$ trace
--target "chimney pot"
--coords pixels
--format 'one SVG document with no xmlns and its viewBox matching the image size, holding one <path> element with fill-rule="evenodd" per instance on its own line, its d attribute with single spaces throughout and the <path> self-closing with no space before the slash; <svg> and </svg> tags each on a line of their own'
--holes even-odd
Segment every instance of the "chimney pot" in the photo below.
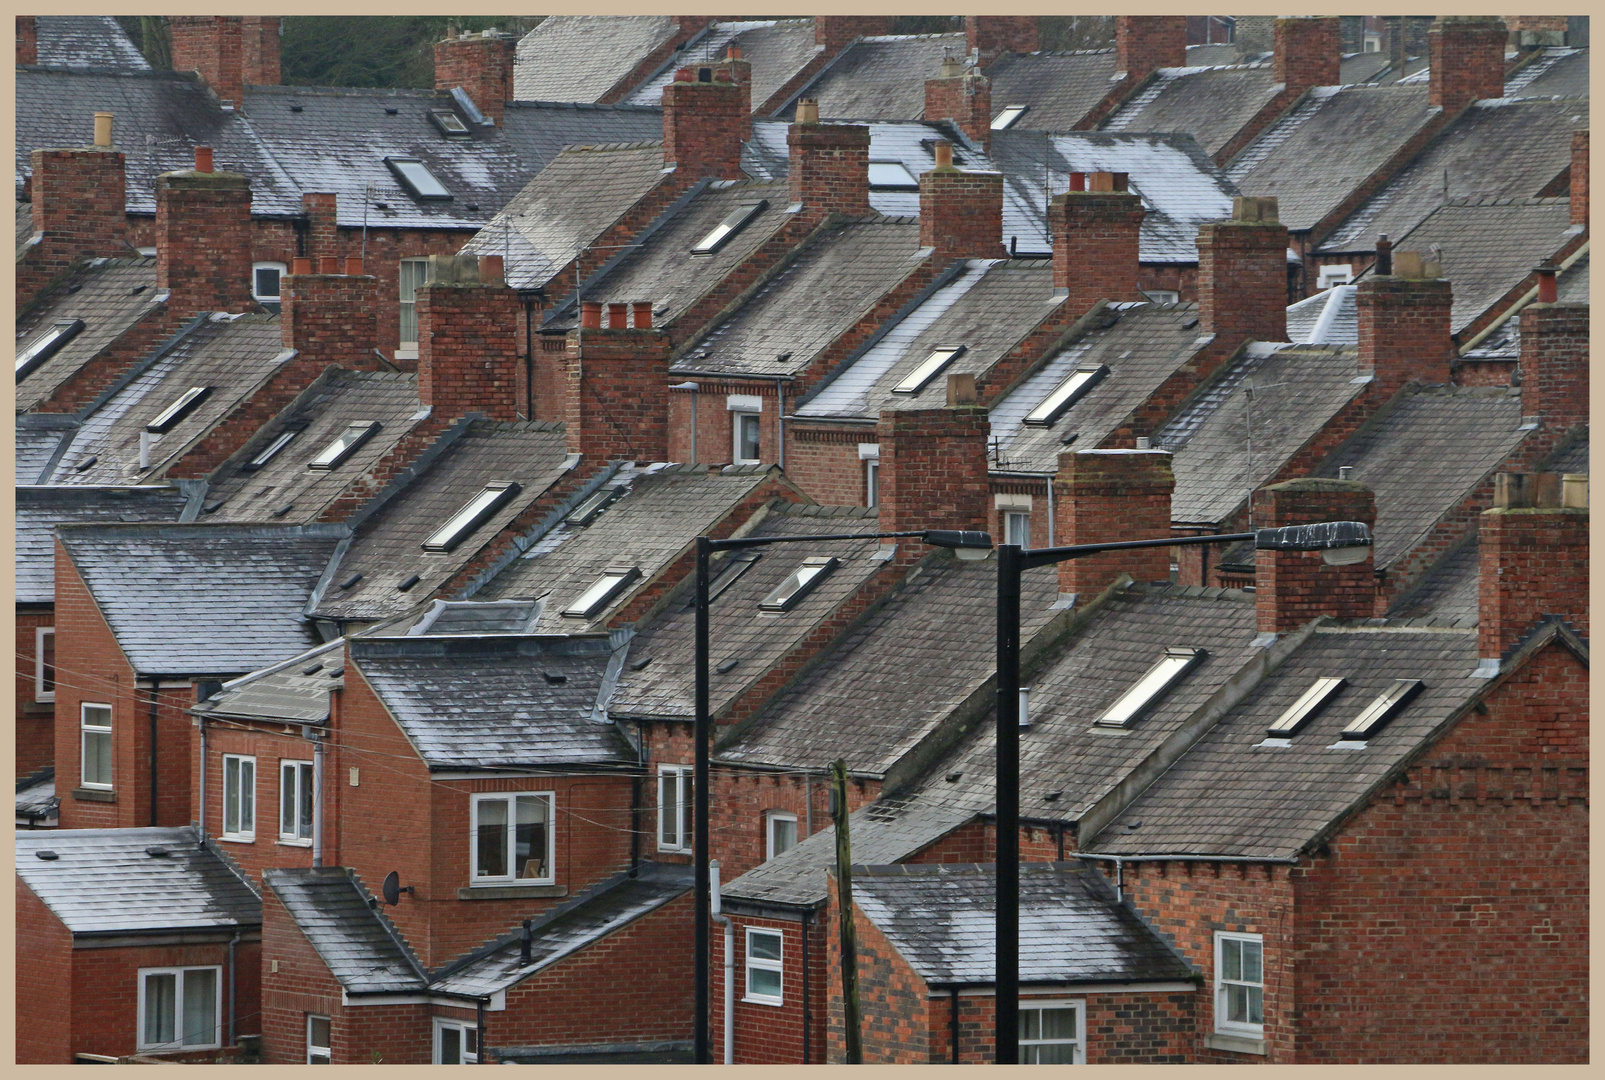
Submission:
<svg viewBox="0 0 1605 1080">
<path fill-rule="evenodd" d="M 1074 171 L 1069 174 L 1069 190 L 1079 192 L 1087 190 L 1086 180 L 1088 179 L 1084 172 Z"/>
<path fill-rule="evenodd" d="M 795 123 L 800 124 L 811 125 L 819 123 L 819 108 L 817 99 L 805 98 L 798 101 L 795 116 Z"/>
<path fill-rule="evenodd" d="M 1151 437 L 1136 437 L 1136 449 L 1141 450 L 1147 450 L 1151 449 Z"/>
<path fill-rule="evenodd" d="M 602 329 L 602 303 L 598 301 L 582 301 L 581 326 L 585 329 Z"/>
<path fill-rule="evenodd" d="M 732 60 L 741 59 L 742 53 L 740 45 L 736 43 L 731 43 L 728 48 L 727 53 L 727 58 Z"/>
<path fill-rule="evenodd" d="M 202 173 L 210 173 L 214 172 L 213 149 L 209 146 L 197 146 L 194 153 L 195 171 Z"/>
<path fill-rule="evenodd" d="M 952 144 L 945 140 L 938 140 L 935 145 L 935 168 L 944 169 L 953 167 L 953 151 Z"/>
<path fill-rule="evenodd" d="M 612 302 L 607 304 L 607 325 L 608 329 L 620 330 L 628 328 L 628 304 Z"/>
<path fill-rule="evenodd" d="M 1538 275 L 1537 286 L 1537 303 L 1552 304 L 1558 302 L 1558 295 L 1556 275 L 1557 269 L 1551 257 L 1545 257 L 1538 266 L 1534 268 L 1534 273 Z"/>
<path fill-rule="evenodd" d="M 340 273 L 340 261 L 338 257 L 332 256 L 323 256 L 318 258 L 318 273 L 324 275 L 335 275 Z"/>
<path fill-rule="evenodd" d="M 312 272 L 310 257 L 301 257 L 297 256 L 292 258 L 291 275 L 306 275 Z"/>
<path fill-rule="evenodd" d="M 1386 234 L 1381 234 L 1378 239 L 1376 249 L 1375 273 L 1378 275 L 1391 276 L 1393 272 L 1392 249 L 1392 243 Z"/>
<path fill-rule="evenodd" d="M 978 404 L 979 400 L 973 373 L 955 373 L 947 376 L 947 405 L 951 407 Z"/>
<path fill-rule="evenodd" d="M 94 117 L 94 145 L 98 147 L 109 147 L 113 145 L 113 124 L 114 114 L 107 112 L 95 112 Z"/>
<path fill-rule="evenodd" d="M 1348 481 L 1352 478 L 1353 466 L 1340 466 L 1338 470 L 1340 480 Z"/>
<path fill-rule="evenodd" d="M 1123 192 L 1128 190 L 1129 180 L 1129 174 L 1124 172 L 1116 172 L 1111 174 L 1113 190 L 1119 192 Z"/>
<path fill-rule="evenodd" d="M 360 257 L 347 257 L 344 261 L 344 271 L 347 276 L 359 276 L 363 274 L 364 270 L 363 259 Z"/>
<path fill-rule="evenodd" d="M 504 284 L 504 257 L 500 255 L 479 255 L 478 264 L 480 280 L 486 284 L 499 285 Z"/>
<path fill-rule="evenodd" d="M 695 73 L 689 68 L 683 68 L 675 71 L 673 78 L 673 82 L 691 82 L 695 81 Z"/>
<path fill-rule="evenodd" d="M 1580 474 L 1562 474 L 1562 507 L 1576 509 L 1588 509 L 1588 473 Z"/>
<path fill-rule="evenodd" d="M 638 301 L 633 303 L 634 323 L 635 329 L 652 329 L 653 302 L 649 301 Z"/>
</svg>

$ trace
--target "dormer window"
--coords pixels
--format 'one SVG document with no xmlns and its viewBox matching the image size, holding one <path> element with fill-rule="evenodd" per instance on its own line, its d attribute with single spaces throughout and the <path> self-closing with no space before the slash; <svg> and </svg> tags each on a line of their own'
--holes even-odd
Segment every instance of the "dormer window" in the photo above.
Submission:
<svg viewBox="0 0 1605 1080">
<path fill-rule="evenodd" d="M 567 617 L 592 618 L 603 610 L 630 584 L 641 576 L 640 570 L 634 566 L 626 567 L 608 567 L 562 614 Z"/>
<path fill-rule="evenodd" d="M 46 361 L 81 332 L 86 327 L 82 319 L 58 320 L 27 346 L 17 353 L 15 364 L 15 377 L 18 382 Z"/>
<path fill-rule="evenodd" d="M 1063 381 L 1034 409 L 1024 419 L 1025 425 L 1050 426 L 1109 373 L 1109 368 L 1104 365 L 1080 368 Z"/>
<path fill-rule="evenodd" d="M 381 429 L 379 422 L 355 422 L 349 424 L 341 434 L 323 448 L 308 464 L 308 469 L 328 471 L 336 468 L 353 454 L 356 450 Z"/>
<path fill-rule="evenodd" d="M 901 161 L 869 161 L 868 166 L 868 180 L 871 190 L 910 191 L 919 191 L 919 182 Z"/>
<path fill-rule="evenodd" d="M 991 121 L 990 130 L 995 131 L 1003 131 L 1008 129 L 1020 119 L 1028 110 L 1030 106 L 1020 105 L 1008 105 Z"/>
<path fill-rule="evenodd" d="M 430 171 L 423 162 L 415 158 L 402 158 L 386 157 L 385 162 L 401 184 L 415 198 L 421 200 L 450 200 L 453 196 Z"/>
<path fill-rule="evenodd" d="M 785 612 L 790 610 L 805 597 L 822 581 L 839 566 L 839 560 L 833 557 L 810 557 L 804 559 L 802 564 L 759 603 L 760 611 Z"/>
<path fill-rule="evenodd" d="M 518 483 L 491 483 L 476 495 L 444 525 L 423 542 L 422 547 L 427 551 L 450 552 L 522 490 Z"/>
<path fill-rule="evenodd" d="M 916 394 L 941 372 L 950 363 L 965 351 L 965 346 L 961 345 L 939 347 L 933 350 L 926 359 L 903 380 L 893 388 L 893 393 L 904 394 Z"/>
<path fill-rule="evenodd" d="M 1093 722 L 1097 727 L 1128 728 L 1157 705 L 1164 695 L 1205 657 L 1205 650 L 1183 647 L 1170 647 L 1139 681 Z"/>
<path fill-rule="evenodd" d="M 173 402 L 154 419 L 146 425 L 146 430 L 153 434 L 163 434 L 175 427 L 206 399 L 211 391 L 211 387 L 192 387 Z"/>
<path fill-rule="evenodd" d="M 744 203 L 732 211 L 691 249 L 692 255 L 710 255 L 717 251 L 768 206 L 767 199 L 751 203 Z"/>
</svg>

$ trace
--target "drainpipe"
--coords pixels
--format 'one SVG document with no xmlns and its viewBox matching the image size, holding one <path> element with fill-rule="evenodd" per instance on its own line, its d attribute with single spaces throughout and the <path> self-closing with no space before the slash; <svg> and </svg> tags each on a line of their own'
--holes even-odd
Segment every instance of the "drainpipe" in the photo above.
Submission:
<svg viewBox="0 0 1605 1080">
<path fill-rule="evenodd" d="M 236 929 L 228 945 L 229 989 L 228 1016 L 228 1038 L 227 1045 L 232 1046 L 236 1043 L 235 1033 L 236 1021 L 236 986 L 237 980 L 236 947 L 241 937 L 240 931 Z"/>
<path fill-rule="evenodd" d="M 314 774 L 313 781 L 314 789 L 312 834 L 312 864 L 314 868 L 323 867 L 323 785 L 325 748 L 321 733 L 314 731 Z"/>
<path fill-rule="evenodd" d="M 200 797 L 198 815 L 198 838 L 200 846 L 204 847 L 206 838 L 206 782 L 207 748 L 206 719 L 204 715 L 198 716 L 200 753 L 199 780 Z"/>
<path fill-rule="evenodd" d="M 533 420 L 535 397 L 533 383 L 534 374 L 532 317 L 535 294 L 520 292 L 520 298 L 523 302 L 526 340 L 525 364 L 526 374 L 526 419 Z"/>
<path fill-rule="evenodd" d="M 802 1007 L 803 1065 L 810 1064 L 810 1011 L 808 950 L 809 930 L 812 919 L 812 911 L 804 911 L 799 918 L 801 943 Z"/>
<path fill-rule="evenodd" d="M 476 1064 L 488 1064 L 489 1055 L 487 1051 L 486 1030 L 486 1006 L 488 999 L 481 996 L 476 1003 Z"/>
<path fill-rule="evenodd" d="M 959 1064 L 959 989 L 956 985 L 950 988 L 950 1019 L 949 1023 L 951 1050 L 950 1062 L 955 1065 Z"/>
<path fill-rule="evenodd" d="M 785 380 L 777 378 L 776 382 L 777 396 L 777 464 L 783 472 L 785 466 L 785 451 L 783 419 L 784 415 L 784 402 Z"/>
<path fill-rule="evenodd" d="M 150 790 L 150 827 L 158 826 L 158 725 L 159 679 L 152 676 L 150 693 L 149 728 L 150 760 L 149 776 Z"/>
<path fill-rule="evenodd" d="M 1055 509 L 1054 484 L 1055 474 L 1050 474 L 1047 479 L 1048 534 L 1047 543 L 1048 548 L 1055 546 Z"/>
<path fill-rule="evenodd" d="M 733 1048 L 734 1028 L 733 1024 L 734 942 L 734 929 L 732 921 L 721 913 L 720 868 L 719 860 L 710 860 L 711 902 L 710 909 L 712 920 L 724 927 L 724 980 L 723 1017 L 724 1064 L 733 1065 Z"/>
</svg>

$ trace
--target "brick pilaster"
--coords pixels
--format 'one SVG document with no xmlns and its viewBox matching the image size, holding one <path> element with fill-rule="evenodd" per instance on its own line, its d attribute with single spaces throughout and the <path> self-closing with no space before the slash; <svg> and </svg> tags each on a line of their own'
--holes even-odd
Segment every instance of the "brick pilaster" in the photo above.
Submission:
<svg viewBox="0 0 1605 1080">
<path fill-rule="evenodd" d="M 1441 279 L 1371 274 L 1358 285 L 1356 294 L 1360 372 L 1375 376 L 1377 388 L 1385 397 L 1407 382 L 1435 385 L 1450 382 L 1449 364 L 1454 354 L 1450 317 L 1453 296 L 1449 282 Z"/>
<path fill-rule="evenodd" d="M 668 368 L 671 344 L 667 333 L 660 329 L 587 329 L 568 332 L 566 344 L 566 423 L 568 449 L 594 463 L 622 459 L 647 462 L 668 460 Z"/>
<path fill-rule="evenodd" d="M 1520 315 L 1521 338 L 1520 359 L 1524 413 L 1539 416 L 1546 427 L 1560 431 L 1588 422 L 1589 304 L 1531 304 Z"/>
<path fill-rule="evenodd" d="M 964 258 L 995 259 L 1007 255 L 1001 241 L 1002 227 L 1003 177 L 999 172 L 963 172 L 949 165 L 923 173 L 920 178 L 920 247 L 932 247 L 939 262 Z"/>
<path fill-rule="evenodd" d="M 1125 72 L 1129 79 L 1140 79 L 1160 67 L 1186 66 L 1186 16 L 1117 16 L 1116 21 L 1116 72 Z"/>
<path fill-rule="evenodd" d="M 1481 513 L 1479 523 L 1479 601 L 1478 622 L 1479 656 L 1486 659 L 1500 659 L 1546 615 L 1559 615 L 1584 634 L 1588 631 L 1588 558 L 1589 510 L 1585 507 L 1498 505 Z"/>
<path fill-rule="evenodd" d="M 521 309 L 516 291 L 501 284 L 482 283 L 467 267 L 472 258 L 433 257 L 431 263 L 432 280 L 416 292 L 419 325 L 418 392 L 421 403 L 433 407 L 435 417 L 460 417 L 474 411 L 493 420 L 520 420 L 518 405 L 519 359 L 516 338 Z"/>
<path fill-rule="evenodd" d="M 1032 53 L 1040 50 L 1039 19 L 1033 16 L 964 16 L 967 52 L 977 57 L 979 65 L 984 68 L 1008 53 Z"/>
<path fill-rule="evenodd" d="M 743 88 L 732 80 L 736 72 L 727 65 L 723 69 L 711 65 L 700 70 L 709 75 L 709 81 L 699 81 L 699 69 L 685 67 L 676 72 L 675 80 L 665 87 L 662 96 L 665 163 L 676 166 L 676 179 L 685 184 L 701 179 L 741 180 L 740 157 L 744 130 L 750 130 L 750 117 L 743 103 Z M 750 85 L 746 92 L 750 101 Z"/>
<path fill-rule="evenodd" d="M 1341 40 L 1340 21 L 1334 16 L 1279 17 L 1275 22 L 1273 67 L 1274 81 L 1284 84 L 1289 91 L 1300 91 L 1316 86 L 1340 85 Z"/>
<path fill-rule="evenodd" d="M 319 274 L 291 274 L 281 278 L 281 339 L 284 347 L 298 350 L 298 360 L 326 364 L 337 364 L 348 369 L 379 370 L 374 350 L 377 345 L 377 277 L 370 275 Z"/>
<path fill-rule="evenodd" d="M 513 99 L 513 74 L 515 42 L 511 36 L 493 30 L 482 34 L 452 38 L 434 44 L 435 89 L 447 92 L 461 86 L 484 116 L 498 124 L 504 121 L 507 102 Z"/>
<path fill-rule="evenodd" d="M 835 212 L 857 217 L 870 215 L 868 173 L 870 134 L 867 126 L 806 123 L 793 123 L 788 130 L 787 140 L 790 153 L 789 187 L 792 202 L 801 202 L 815 216 Z"/>
<path fill-rule="evenodd" d="M 1507 30 L 1502 20 L 1496 17 L 1476 16 L 1440 16 L 1428 32 L 1430 73 L 1429 88 L 1429 105 L 1456 112 L 1474 100 L 1502 97 L 1504 92 Z"/>
</svg>

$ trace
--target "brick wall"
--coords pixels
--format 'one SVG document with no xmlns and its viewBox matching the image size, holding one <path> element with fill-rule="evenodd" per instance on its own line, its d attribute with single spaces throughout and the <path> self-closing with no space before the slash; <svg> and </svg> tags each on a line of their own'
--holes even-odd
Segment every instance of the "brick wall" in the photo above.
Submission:
<svg viewBox="0 0 1605 1080">
<path fill-rule="evenodd" d="M 486 118 L 500 124 L 504 121 L 506 104 L 513 99 L 513 71 L 516 40 L 511 36 L 495 32 L 489 37 L 478 35 L 452 38 L 434 43 L 434 68 L 436 89 L 446 93 L 460 86 Z"/>
<path fill-rule="evenodd" d="M 835 425 L 811 427 L 795 421 L 787 425 L 787 476 L 811 498 L 823 505 L 866 505 L 866 467 L 858 457 L 857 444 L 875 442 L 878 437 L 875 427 Z"/>
<path fill-rule="evenodd" d="M 1507 654 L 1545 615 L 1558 615 L 1586 635 L 1588 631 L 1588 582 L 1589 510 L 1556 507 L 1494 508 L 1479 515 L 1479 656 L 1496 659 Z"/>
<path fill-rule="evenodd" d="M 14 772 L 19 777 L 55 762 L 54 707 L 52 703 L 37 701 L 36 671 L 37 667 L 37 629 L 54 627 L 55 615 L 50 611 L 19 611 L 16 616 L 16 655 L 15 754 Z"/>
<path fill-rule="evenodd" d="M 822 1063 L 826 992 L 826 943 L 816 915 L 804 925 L 793 919 L 765 918 L 744 914 L 729 915 L 734 925 L 734 1063 L 739 1064 L 799 1064 L 805 1061 L 804 1046 L 802 933 L 808 933 L 808 986 L 807 1063 Z M 782 1006 L 744 1001 L 746 930 L 751 927 L 778 932 L 782 938 Z M 712 927 L 711 1049 L 714 1061 L 724 1061 L 723 1019 L 725 963 L 723 927 Z"/>
<path fill-rule="evenodd" d="M 1060 453 L 1055 481 L 1056 545 L 1069 545 L 1120 540 L 1155 539 L 1170 536 L 1170 504 L 1174 481 L 1168 452 L 1152 450 L 1091 450 Z M 1140 582 L 1169 580 L 1170 548 L 1150 548 L 1103 553 L 1058 563 L 1060 593 L 1075 593 L 1084 599 L 1095 596 L 1124 572 Z"/>
<path fill-rule="evenodd" d="M 242 20 L 240 16 L 173 16 L 168 19 L 172 68 L 177 71 L 196 71 L 219 99 L 239 105 L 243 102 L 243 59 Z"/>
<path fill-rule="evenodd" d="M 1289 90 L 1301 91 L 1310 87 L 1339 85 L 1342 81 L 1339 73 L 1342 49 L 1339 18 L 1330 16 L 1277 18 L 1275 22 L 1275 40 L 1273 60 L 1273 81 L 1285 84 Z"/>
<path fill-rule="evenodd" d="M 816 215 L 834 212 L 856 217 L 868 216 L 873 213 L 869 203 L 868 166 L 870 137 L 868 127 L 838 124 L 794 123 L 788 129 L 787 140 L 790 156 L 788 181 L 791 202 L 802 202 L 809 213 Z"/>
<path fill-rule="evenodd" d="M 297 361 L 340 365 L 349 369 L 374 370 L 377 366 L 373 352 L 378 343 L 376 317 L 378 280 L 371 274 L 289 274 L 281 277 L 281 340 L 284 347 L 298 350 Z"/>
<path fill-rule="evenodd" d="M 1204 224 L 1198 234 L 1199 263 L 1198 282 L 1200 333 L 1215 333 L 1228 348 L 1244 338 L 1266 341 L 1286 341 L 1287 265 L 1288 229 L 1277 221 L 1276 200 L 1236 197 L 1233 220 Z"/>
<path fill-rule="evenodd" d="M 856 16 L 814 16 L 816 44 L 824 45 L 827 53 L 835 54 L 859 36 L 879 36 L 889 33 L 893 20 L 891 16 L 860 15 Z"/>
<path fill-rule="evenodd" d="M 172 291 L 167 305 L 175 318 L 186 319 L 201 311 L 253 311 L 257 306 L 251 295 L 252 229 L 250 214 L 251 190 L 246 176 L 225 172 L 200 173 L 192 170 L 160 174 L 156 180 L 157 208 L 156 220 L 157 288 Z"/>
<path fill-rule="evenodd" d="M 1474 99 L 1503 98 L 1505 74 L 1504 57 L 1507 33 L 1504 23 L 1496 17 L 1476 16 L 1440 16 L 1428 32 L 1430 75 L 1429 104 L 1450 111 L 1458 110 Z"/>
<path fill-rule="evenodd" d="M 926 79 L 923 118 L 928 124 L 950 119 L 973 141 L 985 147 L 989 147 L 991 135 L 990 125 L 992 112 L 991 83 L 985 76 L 972 72 L 967 74 Z"/>
<path fill-rule="evenodd" d="M 1372 615 L 1376 592 L 1374 562 L 1369 548 L 1364 561 L 1346 566 L 1330 566 L 1319 551 L 1256 551 L 1255 576 L 1258 630 L 1278 634 L 1296 628 L 1323 614 L 1339 618 L 1366 618 Z M 1375 526 L 1375 493 L 1357 481 L 1311 478 L 1288 481 L 1255 491 L 1253 502 L 1254 528 L 1277 528 L 1326 521 L 1359 521 Z"/>
<path fill-rule="evenodd" d="M 417 310 L 419 325 L 418 390 L 420 402 L 434 407 L 437 415 L 458 417 L 477 411 L 494 420 L 521 420 L 518 390 L 520 364 L 515 337 L 522 312 L 515 291 L 502 285 L 434 282 L 417 291 Z"/>
<path fill-rule="evenodd" d="M 726 395 L 737 394 L 756 397 L 761 401 L 760 422 L 759 461 L 766 465 L 778 463 L 777 385 L 771 380 L 720 380 L 697 380 L 699 387 L 694 411 L 692 405 L 693 394 L 686 391 L 671 391 L 668 395 L 668 460 L 691 463 L 726 464 L 734 461 L 735 413 L 727 407 Z M 789 385 L 785 388 L 788 408 L 797 400 Z M 693 413 L 695 413 L 696 454 L 691 454 Z"/>
<path fill-rule="evenodd" d="M 241 44 L 242 82 L 246 85 L 278 85 L 281 81 L 280 16 L 242 16 Z"/>
<path fill-rule="evenodd" d="M 1006 256 L 1002 241 L 1003 178 L 1001 173 L 962 172 L 951 166 L 934 168 L 920 176 L 920 246 L 935 248 L 934 257 L 943 263 L 959 259 L 994 259 Z M 929 104 L 931 85 L 927 83 L 927 100 Z"/>
<path fill-rule="evenodd" d="M 1069 291 L 1065 306 L 1073 318 L 1080 318 L 1099 301 L 1134 301 L 1143 299 L 1138 290 L 1139 231 L 1145 213 L 1140 198 L 1133 193 L 1109 189 L 1100 191 L 1071 191 L 1053 197 L 1049 206 L 1049 226 L 1053 240 L 1053 264 L 1054 288 Z M 1101 178 L 1111 174 L 1093 174 Z"/>
<path fill-rule="evenodd" d="M 1569 183 L 1570 221 L 1572 225 L 1587 225 L 1589 214 L 1589 132 L 1584 129 L 1573 132 L 1571 146 L 1572 150 Z"/>
<path fill-rule="evenodd" d="M 1007 52 L 1032 53 L 1040 49 L 1038 16 L 965 16 L 966 52 L 977 54 L 982 67 L 987 66 Z"/>
<path fill-rule="evenodd" d="M 72 935 L 63 924 L 20 878 L 16 879 L 15 939 L 18 961 L 14 966 L 14 983 L 16 990 L 16 1064 L 64 1064 L 72 1061 L 74 1003 L 72 971 Z"/>
<path fill-rule="evenodd" d="M 743 130 L 750 130 L 750 115 L 743 103 L 742 88 L 729 79 L 732 73 L 727 65 L 723 68 L 707 68 L 714 78 L 708 82 L 697 81 L 697 69 L 683 68 L 676 72 L 675 80 L 664 88 L 662 100 L 664 119 L 664 163 L 675 165 L 677 183 L 686 184 L 698 179 L 741 179 L 740 158 Z"/>
<path fill-rule="evenodd" d="M 16 301 L 20 305 L 33 298 L 76 260 L 85 257 L 118 257 L 130 254 L 125 245 L 127 225 L 123 208 L 125 196 L 125 154 L 110 147 L 32 150 L 30 191 L 34 232 L 44 234 L 40 243 L 28 249 L 22 262 L 17 265 Z"/>
<path fill-rule="evenodd" d="M 1360 372 L 1373 375 L 1377 381 L 1371 389 L 1378 394 L 1388 394 L 1408 382 L 1435 385 L 1449 382 L 1449 364 L 1456 351 L 1450 334 L 1451 286 L 1445 279 L 1372 274 L 1360 282 L 1356 291 Z"/>
<path fill-rule="evenodd" d="M 1521 359 L 1523 413 L 1539 416 L 1546 427 L 1561 431 L 1588 421 L 1589 306 L 1585 304 L 1532 304 L 1521 312 Z"/>
<path fill-rule="evenodd" d="M 32 65 L 38 63 L 38 50 L 36 17 L 31 15 L 18 15 L 16 19 L 16 65 Z"/>
<path fill-rule="evenodd" d="M 312 866 L 311 844 L 280 841 L 281 765 L 285 761 L 313 762 L 313 744 L 296 734 L 258 729 L 209 719 L 207 729 L 205 792 L 200 785 L 200 741 L 198 735 L 192 740 L 191 787 L 193 805 L 189 820 L 203 821 L 200 803 L 204 796 L 204 820 L 207 834 L 260 888 L 262 871 L 271 868 L 296 868 Z M 239 755 L 255 757 L 254 812 L 254 841 L 223 839 L 223 756 Z M 337 778 L 331 769 L 326 771 L 325 784 L 332 787 Z M 325 822 L 332 820 L 325 806 Z"/>
<path fill-rule="evenodd" d="M 1186 66 L 1186 16 L 1117 16 L 1116 21 L 1116 57 L 1115 70 L 1140 79 L 1160 67 Z"/>
<path fill-rule="evenodd" d="M 567 339 L 566 371 L 567 381 L 567 436 L 569 451 L 580 453 L 596 464 L 615 459 L 662 461 L 668 458 L 668 365 L 671 346 L 666 332 L 658 329 L 627 330 L 586 329 L 582 352 L 579 331 L 571 331 Z"/>
<path fill-rule="evenodd" d="M 979 405 L 962 405 L 951 408 L 882 411 L 875 434 L 880 447 L 878 508 L 881 531 L 933 528 L 952 529 L 987 529 L 991 514 L 986 448 L 990 427 L 987 410 Z"/>
</svg>

